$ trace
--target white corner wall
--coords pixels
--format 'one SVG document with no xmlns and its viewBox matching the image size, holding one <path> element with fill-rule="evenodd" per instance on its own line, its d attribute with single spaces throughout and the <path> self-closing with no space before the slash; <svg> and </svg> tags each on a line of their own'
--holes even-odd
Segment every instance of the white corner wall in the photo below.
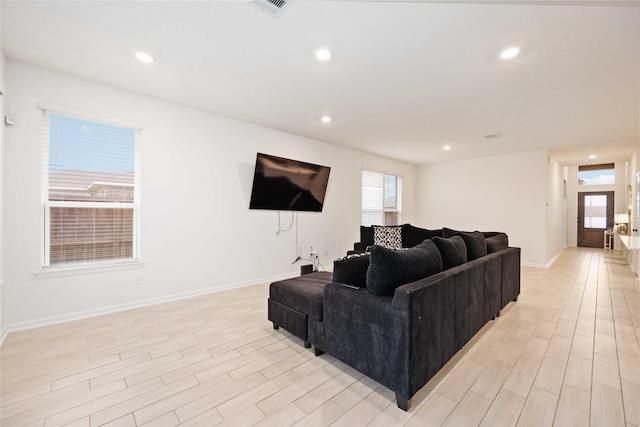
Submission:
<svg viewBox="0 0 640 427">
<path fill-rule="evenodd" d="M 108 87 L 9 60 L 7 66 L 8 96 L 18 123 L 6 130 L 5 249 L 5 321 L 11 330 L 41 325 L 164 300 L 291 276 L 299 273 L 299 264 L 292 265 L 296 252 L 294 231 L 277 237 L 277 213 L 267 211 L 250 211 L 248 207 L 256 152 L 262 152 L 332 166 L 324 212 L 299 214 L 299 243 L 307 252 L 312 245 L 318 251 L 324 267 L 331 268 L 333 259 L 344 254 L 359 237 L 362 168 L 396 173 L 403 177 L 404 222 L 415 222 L 415 166 L 254 125 Z M 142 231 L 143 285 L 135 285 L 139 269 L 41 279 L 33 277 L 39 269 L 41 228 L 40 187 L 40 102 L 64 106 L 85 113 L 142 125 Z M 282 223 L 288 225 L 291 215 L 283 212 Z"/>
<path fill-rule="evenodd" d="M 509 235 L 510 246 L 522 247 L 522 261 L 524 265 L 544 267 L 548 261 L 546 240 L 547 164 L 547 155 L 545 151 L 529 152 L 423 165 L 418 168 L 418 185 L 416 224 L 428 228 L 446 227 L 463 230 L 504 231 Z"/>
<path fill-rule="evenodd" d="M 549 156 L 547 162 L 547 177 L 546 224 L 546 264 L 549 264 L 558 257 L 567 246 L 567 214 L 568 204 L 566 196 L 564 169 L 553 157 Z"/>
<path fill-rule="evenodd" d="M 5 313 L 4 278 L 5 278 L 3 265 L 4 263 L 4 253 L 3 249 L 4 243 L 4 211 L 5 207 L 4 192 L 4 166 L 5 128 L 5 124 L 4 120 L 6 108 L 5 106 L 6 92 L 5 75 L 6 62 L 4 54 L 0 50 L 0 92 L 3 92 L 0 96 L 0 346 L 2 343 L 7 333 L 5 318 Z M 0 4 L 0 22 L 2 21 L 1 16 L 2 7 Z"/>
</svg>

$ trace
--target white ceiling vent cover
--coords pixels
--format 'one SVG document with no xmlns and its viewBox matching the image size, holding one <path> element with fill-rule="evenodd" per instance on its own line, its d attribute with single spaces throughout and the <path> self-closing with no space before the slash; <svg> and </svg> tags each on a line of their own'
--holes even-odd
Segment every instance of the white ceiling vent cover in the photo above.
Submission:
<svg viewBox="0 0 640 427">
<path fill-rule="evenodd" d="M 277 18 L 282 14 L 284 10 L 293 0 L 251 0 L 250 3 L 255 6 L 272 16 Z"/>
</svg>

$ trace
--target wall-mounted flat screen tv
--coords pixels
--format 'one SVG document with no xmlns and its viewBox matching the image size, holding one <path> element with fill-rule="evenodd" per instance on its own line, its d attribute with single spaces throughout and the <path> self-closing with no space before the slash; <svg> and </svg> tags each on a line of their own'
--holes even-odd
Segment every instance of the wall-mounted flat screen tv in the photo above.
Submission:
<svg viewBox="0 0 640 427">
<path fill-rule="evenodd" d="M 259 153 L 257 155 L 249 209 L 304 211 L 322 212 L 330 171 L 330 167 Z"/>
</svg>

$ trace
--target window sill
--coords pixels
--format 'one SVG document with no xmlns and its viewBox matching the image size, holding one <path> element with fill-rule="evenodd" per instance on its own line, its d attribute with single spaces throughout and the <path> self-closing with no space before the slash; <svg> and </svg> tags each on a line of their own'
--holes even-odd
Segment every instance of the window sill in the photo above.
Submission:
<svg viewBox="0 0 640 427">
<path fill-rule="evenodd" d="M 132 261 L 120 262 L 97 263 L 60 266 L 43 267 L 33 275 L 37 278 L 45 278 L 66 276 L 97 273 L 110 271 L 134 269 L 139 269 L 144 266 L 144 262 L 140 260 L 130 260 Z"/>
</svg>

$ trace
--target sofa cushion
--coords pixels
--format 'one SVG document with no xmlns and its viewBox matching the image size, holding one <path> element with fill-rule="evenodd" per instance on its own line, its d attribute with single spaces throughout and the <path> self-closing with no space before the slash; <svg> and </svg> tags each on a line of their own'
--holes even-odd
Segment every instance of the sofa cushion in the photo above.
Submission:
<svg viewBox="0 0 640 427">
<path fill-rule="evenodd" d="M 454 236 L 460 231 L 452 229 L 451 229 L 447 227 L 443 227 L 442 230 L 442 237 L 447 238 L 449 238 Z"/>
<path fill-rule="evenodd" d="M 403 247 L 402 232 L 402 228 L 399 226 L 373 226 L 374 234 L 374 245 L 382 246 L 386 248 L 393 249 L 400 249 Z"/>
<path fill-rule="evenodd" d="M 487 255 L 487 247 L 484 235 L 480 232 L 460 232 L 456 235 L 461 236 L 464 241 L 467 248 L 467 261 L 471 261 L 484 256 Z"/>
<path fill-rule="evenodd" d="M 360 255 L 351 255 L 334 261 L 333 278 L 333 282 L 341 283 L 359 287 L 366 287 L 366 277 L 369 264 L 369 254 L 362 254 Z"/>
<path fill-rule="evenodd" d="M 432 230 L 416 227 L 409 224 L 406 227 L 406 239 L 403 240 L 404 247 L 410 248 L 418 245 L 425 240 L 430 239 L 434 237 L 442 237 L 442 229 Z"/>
<path fill-rule="evenodd" d="M 443 226 L 442 231 L 442 237 L 448 238 L 453 236 L 459 233 L 471 233 L 468 231 L 464 231 L 451 229 Z M 496 231 L 484 231 L 482 232 L 481 232 L 484 236 L 486 238 L 492 237 L 501 234 L 505 234 L 504 232 Z"/>
<path fill-rule="evenodd" d="M 419 280 L 442 271 L 442 260 L 439 250 L 433 241 L 427 240 L 417 246 L 404 250 L 391 250 L 377 245 L 371 246 L 370 260 L 367 272 L 366 284 L 368 291 L 376 295 L 385 296 L 391 296 L 397 287 Z"/>
<path fill-rule="evenodd" d="M 323 311 L 323 295 L 324 287 L 331 282 L 331 273 L 327 272 L 314 272 L 302 276 L 271 283 L 269 290 L 269 296 L 272 300 L 322 321 Z"/>
<path fill-rule="evenodd" d="M 499 233 L 490 237 L 486 237 L 487 253 L 493 253 L 508 248 L 509 244 L 507 235 L 503 233 Z"/>
<path fill-rule="evenodd" d="M 438 248 L 442 257 L 443 270 L 447 270 L 451 268 L 464 263 L 467 262 L 467 248 L 465 242 L 461 236 L 454 236 L 449 238 L 433 237 L 432 239 Z"/>
<path fill-rule="evenodd" d="M 503 232 L 493 231 L 487 232 L 485 231 L 481 233 L 483 234 L 485 238 L 493 237 L 500 234 L 506 234 Z"/>
<path fill-rule="evenodd" d="M 365 249 L 369 246 L 373 245 L 374 240 L 374 234 L 373 227 L 371 226 L 360 226 L 360 243 L 362 244 L 362 248 Z"/>
</svg>

